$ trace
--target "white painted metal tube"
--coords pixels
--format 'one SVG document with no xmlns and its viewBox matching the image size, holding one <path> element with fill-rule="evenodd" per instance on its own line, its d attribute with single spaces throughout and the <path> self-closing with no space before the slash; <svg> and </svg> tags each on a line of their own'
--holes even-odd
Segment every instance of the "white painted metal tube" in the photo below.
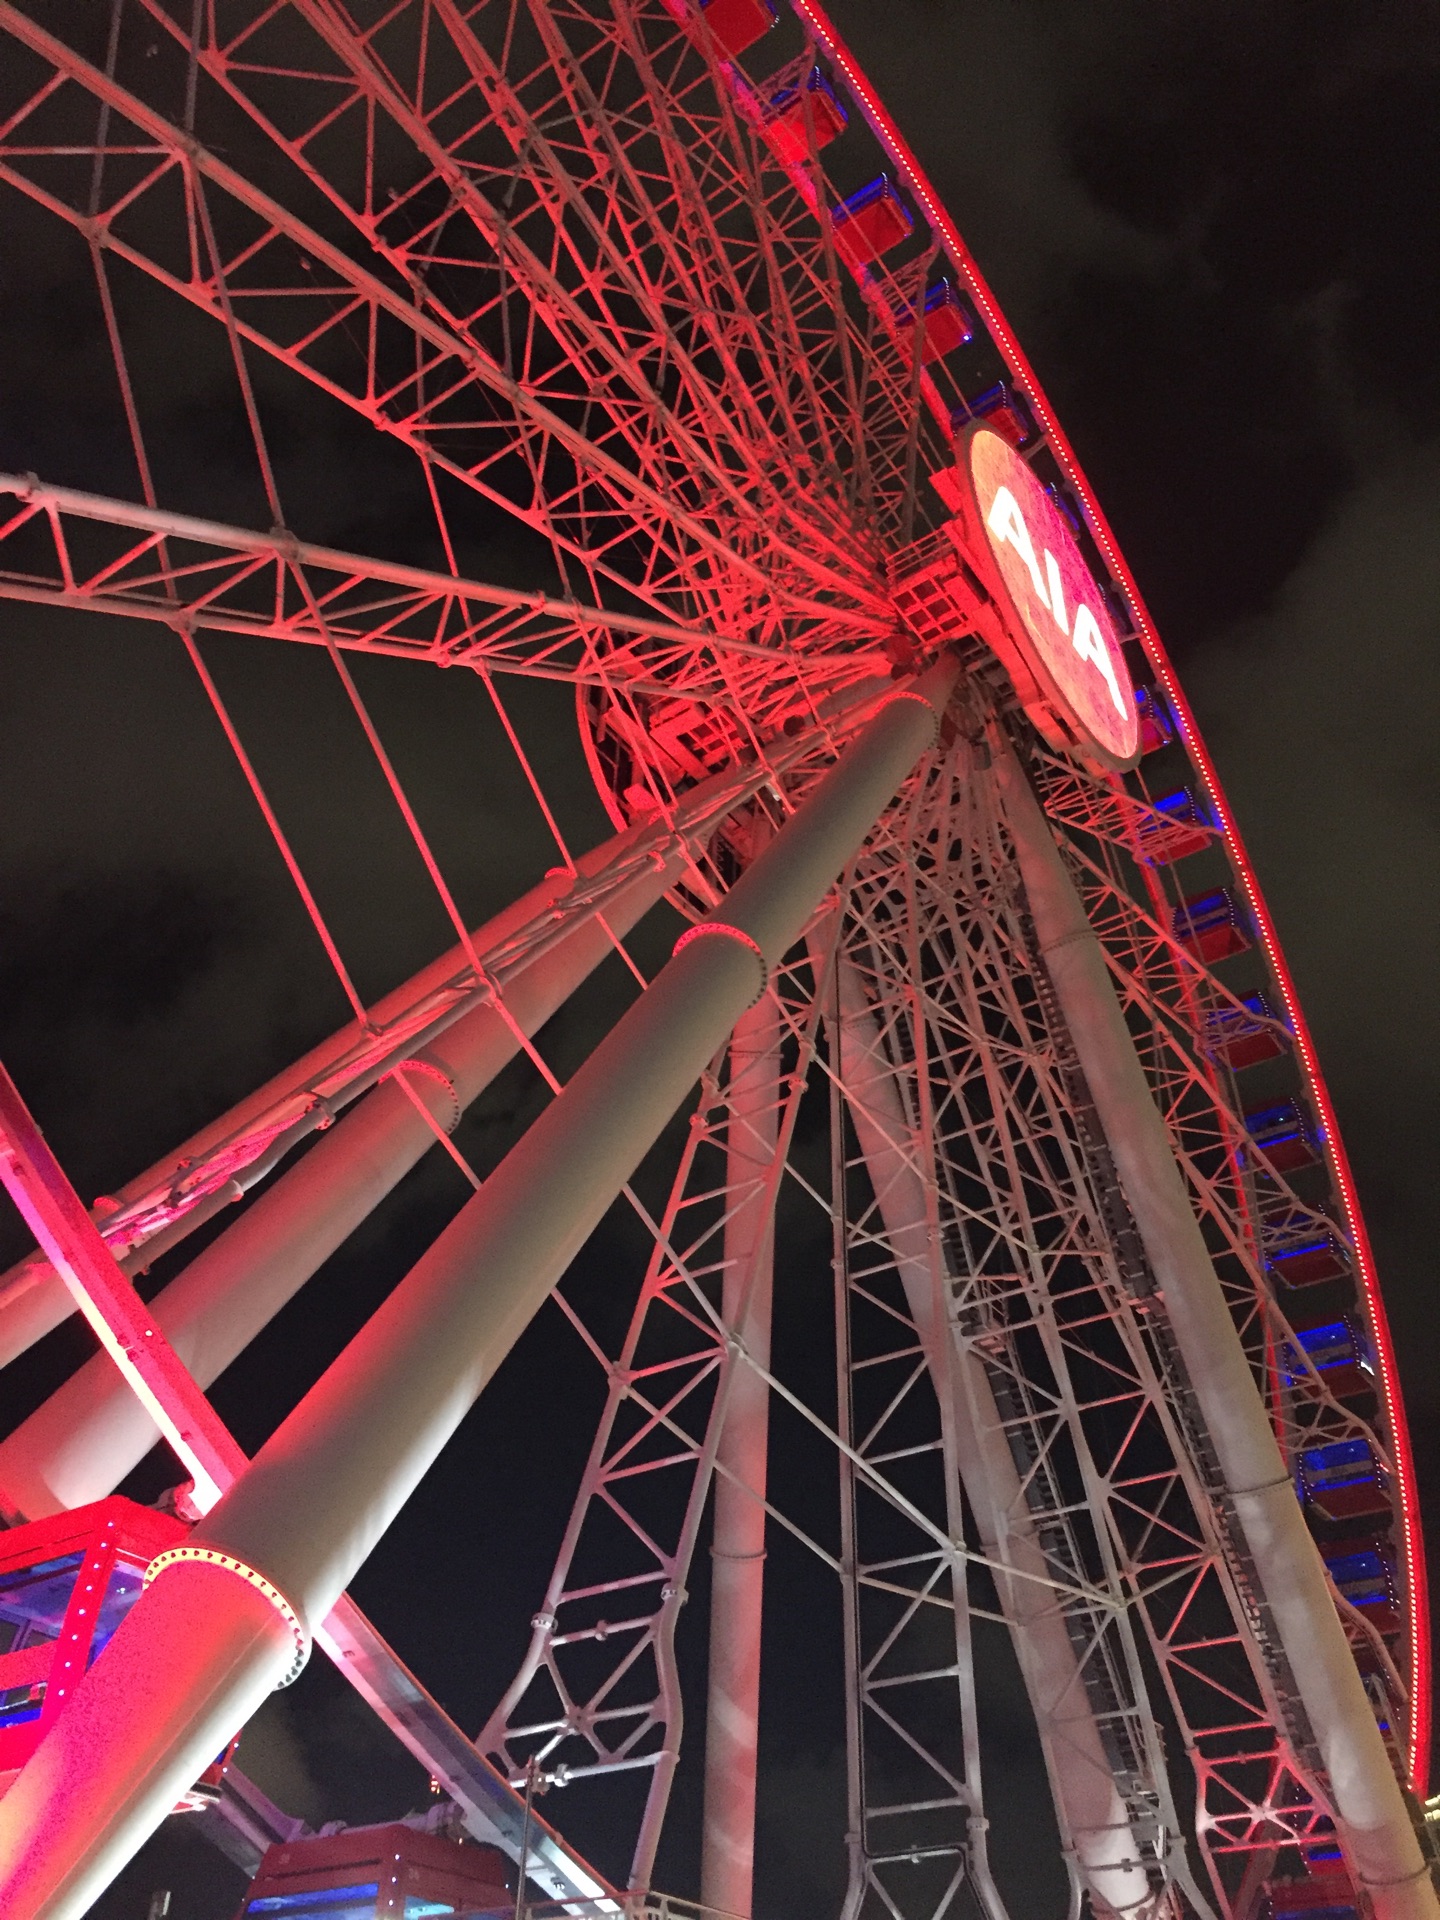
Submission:
<svg viewBox="0 0 1440 1920">
<path fill-rule="evenodd" d="M 766 1517 L 769 1387 L 764 1378 L 738 1358 L 732 1360 L 714 1481 L 712 1567 L 700 1897 L 702 1906 L 747 1920 L 752 1913 L 757 1782 Z M 758 1366 L 769 1366 L 773 1277 L 773 1191 L 768 1181 L 778 1139 L 781 1020 L 776 998 L 768 991 L 738 1022 L 732 1035 L 728 1092 L 727 1183 L 733 1209 L 724 1230 L 723 1312 L 726 1324 Z"/>
<path fill-rule="evenodd" d="M 97 1225 L 169 1192 L 177 1181 L 273 1117 L 278 1106 L 309 1116 L 263 1155 L 182 1215 L 120 1258 L 132 1274 L 182 1239 L 257 1180 L 268 1159 L 320 1123 L 325 1113 L 310 1095 L 323 1086 L 332 1111 L 358 1097 L 381 1071 L 380 1061 L 369 1072 L 346 1075 L 342 1063 L 372 1052 L 374 1032 L 408 1031 L 416 1009 L 444 1002 L 455 980 L 470 972 L 470 949 L 503 983 L 540 957 L 586 914 L 607 914 L 613 902 L 649 870 L 707 839 L 714 827 L 772 776 L 814 750 L 815 733 L 771 743 L 766 765 L 742 765 L 709 777 L 682 795 L 671 816 L 628 827 L 577 860 L 575 874 L 556 871 L 473 934 L 468 947 L 458 944 L 367 1010 L 366 1028 L 352 1020 L 117 1191 Z M 7 1364 L 75 1310 L 70 1293 L 43 1255 L 33 1254 L 0 1275 L 0 1366 Z M 890 692 L 887 682 L 868 675 L 817 704 L 817 723 L 851 725 L 855 713 L 872 708 Z"/>
<path fill-rule="evenodd" d="M 154 1299 L 150 1310 L 200 1386 L 208 1388 L 435 1143 L 435 1132 L 399 1085 L 387 1080 L 367 1094 Z M 159 1436 L 154 1422 L 105 1353 L 97 1353 L 0 1444 L 0 1508 L 9 1520 L 34 1519 L 101 1499 L 144 1457 Z M 611 934 L 622 938 L 678 877 L 685 859 L 678 850 L 607 906 L 604 924 L 593 914 L 505 986 L 504 1001 L 512 1021 L 527 1035 L 534 1034 L 611 951 Z M 408 1084 L 441 1127 L 449 1127 L 520 1049 L 513 1027 L 493 1005 L 484 1005 L 432 1041 L 418 1056 L 429 1070 L 409 1074 Z"/>
<path fill-rule="evenodd" d="M 264 1447 L 191 1537 L 188 1558 L 161 1571 L 75 1692 L 85 1705 L 59 1717 L 0 1805 L 0 1920 L 77 1920 L 190 1781 L 285 1673 L 292 1654 L 291 1619 L 304 1634 L 324 1618 L 728 1033 L 933 737 L 956 673 L 948 663 L 885 704 L 727 898 L 709 929 L 694 928 L 661 973 Z M 167 1679 L 173 1665 L 183 1664 L 184 1684 Z"/>
<path fill-rule="evenodd" d="M 284 1098 L 318 1082 L 363 1037 L 359 1023 L 351 1021 L 186 1140 L 183 1146 L 121 1187 L 113 1198 L 123 1204 L 174 1179 L 185 1165 L 200 1160 Z M 34 1255 L 0 1276 L 0 1366 L 6 1365 L 75 1310 L 72 1296 L 42 1256 Z M 548 913 L 561 919 L 574 886 L 570 874 L 558 869 L 472 933 L 471 943 L 483 962 L 490 962 L 521 929 Z M 371 1026 L 383 1030 L 462 972 L 469 965 L 466 949 L 456 944 L 367 1010 Z M 610 866 L 619 872 L 641 847 L 653 842 L 656 858 L 665 858 L 675 850 L 677 836 L 642 826 L 624 830 L 579 859 L 576 869 L 581 880 L 601 880 Z M 200 1207 L 124 1263 L 131 1272 L 216 1211 L 213 1205 Z M 238 1197 L 237 1187 L 222 1191 L 226 1203 Z"/>
<path fill-rule="evenodd" d="M 1154 1900 L 1080 1675 L 1076 1654 L 1050 1582 L 1051 1572 L 1025 1503 L 1020 1481 L 985 1369 L 973 1354 L 952 1345 L 937 1312 L 935 1261 L 924 1180 L 910 1150 L 912 1135 L 876 1022 L 855 967 L 842 957 L 837 963 L 840 1078 L 908 1305 L 939 1392 L 948 1395 L 953 1414 L 957 1463 L 986 1555 L 1033 1578 L 996 1579 L 1039 1732 L 1062 1834 L 1098 1916 L 1146 1914 Z"/>
<path fill-rule="evenodd" d="M 1440 1904 L 1325 1578 L 1323 1563 L 1306 1524 L 1108 972 L 1104 954 L 1038 802 L 1012 750 L 996 737 L 994 766 L 1039 943 L 1234 1507 L 1329 1778 L 1346 1857 L 1381 1920 L 1438 1920 Z"/>
</svg>

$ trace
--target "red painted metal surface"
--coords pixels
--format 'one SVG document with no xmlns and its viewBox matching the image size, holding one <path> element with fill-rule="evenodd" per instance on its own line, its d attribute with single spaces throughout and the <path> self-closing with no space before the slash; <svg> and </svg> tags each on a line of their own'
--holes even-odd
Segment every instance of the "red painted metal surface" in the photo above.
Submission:
<svg viewBox="0 0 1440 1920">
<path fill-rule="evenodd" d="M 166 1439 L 192 1475 L 197 1507 L 208 1508 L 245 1465 L 245 1457 L 218 1419 L 141 1301 L 48 1146 L 5 1069 L 0 1064 L 0 1176 L 44 1252 L 72 1292 L 87 1321 L 147 1407 Z"/>
<path fill-rule="evenodd" d="M 0 1532 L 0 1757 L 0 1794 L 4 1791 L 63 1708 L 77 1680 L 97 1656 L 141 1590 L 144 1571 L 155 1555 L 183 1541 L 187 1530 L 180 1520 L 117 1495 L 83 1508 Z"/>
<path fill-rule="evenodd" d="M 346 1912 L 402 1917 L 415 1911 L 466 1914 L 496 1913 L 514 1908 L 507 1861 L 493 1848 L 471 1846 L 397 1822 L 382 1825 L 345 1828 L 337 1833 L 307 1837 L 270 1847 L 248 1889 L 240 1913 L 294 1911 L 308 1906 L 305 1894 L 329 1895 L 312 1903 L 316 1909 L 343 1906 Z"/>
</svg>

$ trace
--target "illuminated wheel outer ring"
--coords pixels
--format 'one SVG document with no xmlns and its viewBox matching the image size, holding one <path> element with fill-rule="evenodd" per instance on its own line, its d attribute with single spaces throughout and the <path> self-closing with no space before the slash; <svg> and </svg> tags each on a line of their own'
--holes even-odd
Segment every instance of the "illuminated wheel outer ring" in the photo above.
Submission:
<svg viewBox="0 0 1440 1920">
<path fill-rule="evenodd" d="M 795 11 L 849 89 L 899 178 L 923 210 L 961 287 L 975 303 L 1015 383 L 1045 435 L 1104 558 L 1122 588 L 1136 622 L 1139 641 L 1175 718 L 1188 754 L 1219 825 L 1242 896 L 1254 916 L 1296 1044 L 1305 1082 L 1323 1132 L 1325 1157 L 1355 1251 L 1360 1304 L 1375 1349 L 1382 1406 L 1395 1468 L 1397 1532 L 1403 1566 L 1406 1637 L 1409 1641 L 1411 1714 L 1407 1754 L 1411 1787 L 1423 1797 L 1429 1777 L 1432 1660 L 1427 1573 L 1413 1451 L 1399 1382 L 1396 1352 L 1367 1229 L 1334 1108 L 1285 956 L 1243 839 L 1233 819 L 1209 751 L 1197 727 L 1166 650 L 1105 515 L 1037 377 L 977 263 L 888 109 L 831 21 L 822 0 L 790 0 Z"/>
</svg>

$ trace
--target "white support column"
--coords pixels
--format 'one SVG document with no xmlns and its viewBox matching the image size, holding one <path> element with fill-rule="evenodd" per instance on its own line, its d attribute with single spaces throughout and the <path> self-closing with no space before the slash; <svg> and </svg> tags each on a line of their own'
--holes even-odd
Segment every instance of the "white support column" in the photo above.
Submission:
<svg viewBox="0 0 1440 1920">
<path fill-rule="evenodd" d="M 748 1920 L 752 1912 L 765 1544 L 769 1392 L 768 1384 L 738 1357 L 731 1359 L 724 1422 L 716 1458 L 701 1874 L 701 1905 Z M 728 1094 L 727 1182 L 732 1210 L 724 1234 L 723 1314 L 727 1326 L 749 1356 L 768 1368 L 773 1284 L 773 1190 L 768 1179 L 778 1139 L 781 1018 L 776 997 L 768 991 L 738 1022 L 731 1040 Z"/>
<path fill-rule="evenodd" d="M 1096 1916 L 1148 1914 L 1153 1897 L 1090 1705 L 1041 1544 L 1027 1513 L 1020 1480 L 988 1378 L 976 1356 L 949 1346 L 948 1330 L 938 1316 L 925 1184 L 911 1151 L 912 1134 L 876 1021 L 855 968 L 842 957 L 837 962 L 842 1086 L 906 1298 L 939 1392 L 949 1394 L 961 1478 L 987 1555 L 1016 1569 L 1021 1578 L 995 1577 L 1042 1742 L 1063 1843 L 1069 1847 Z"/>
<path fill-rule="evenodd" d="M 394 1080 L 383 1082 L 358 1102 L 151 1302 L 155 1319 L 198 1384 L 207 1389 L 435 1143 L 435 1131 Z M 159 1429 L 103 1351 L 93 1357 L 0 1444 L 0 1508 L 10 1520 L 37 1519 L 108 1495 L 155 1444 Z M 604 924 L 593 914 L 505 986 L 507 1021 L 493 1005 L 481 1006 L 426 1046 L 407 1082 L 440 1127 L 448 1128 L 520 1049 L 515 1030 L 534 1035 L 612 949 L 611 936 L 624 936 L 680 875 L 684 856 L 676 851 L 608 905 Z"/>
<path fill-rule="evenodd" d="M 574 875 L 558 869 L 499 914 L 368 1009 L 365 1026 L 354 1021 L 319 1044 L 110 1196 L 116 1211 L 94 1216 L 109 1239 L 114 1219 L 164 1201 L 175 1184 L 217 1156 L 226 1166 L 237 1144 L 258 1132 L 257 1157 L 240 1159 L 237 1178 L 223 1182 L 199 1202 L 119 1255 L 122 1267 L 132 1275 L 235 1200 L 324 1116 L 313 1091 L 323 1088 L 332 1113 L 360 1096 L 373 1082 L 379 1062 L 361 1068 L 378 1033 L 413 1032 L 416 1013 L 434 1038 L 447 1018 L 448 989 L 471 974 L 471 953 L 504 987 L 589 918 L 624 912 L 623 900 L 662 867 L 673 876 L 682 871 L 692 848 L 704 845 L 717 825 L 773 777 L 814 750 L 816 732 L 772 743 L 765 766 L 749 762 L 704 779 L 682 796 L 670 816 L 623 830 L 577 859 Z M 0 1366 L 6 1365 L 75 1310 L 68 1290 L 43 1255 L 31 1255 L 0 1275 Z M 857 712 L 871 708 L 890 691 L 888 682 L 869 677 L 818 703 L 815 720 L 850 730 Z M 424 1016 L 439 1006 L 443 1011 L 434 1026 Z M 278 1139 L 267 1130 L 284 1113 Z"/>
<path fill-rule="evenodd" d="M 677 818 L 676 829 L 634 827 L 624 830 L 580 857 L 575 868 L 584 903 L 577 906 L 575 884 L 564 870 L 557 870 L 471 933 L 469 944 L 485 966 L 503 965 L 508 945 L 525 929 L 548 921 L 557 928 L 610 911 L 622 894 L 662 861 L 672 868 L 684 841 L 685 824 Z M 364 1030 L 352 1020 L 190 1137 L 185 1143 L 120 1188 L 112 1198 L 123 1207 L 167 1190 L 185 1172 L 262 1122 L 277 1105 L 327 1082 L 337 1066 L 363 1038 Z M 0 1366 L 6 1365 L 75 1310 L 68 1291 L 43 1256 L 32 1255 L 0 1275 Z M 385 1031 L 433 998 L 469 967 L 469 951 L 458 943 L 366 1010 L 370 1030 Z M 233 1181 L 147 1241 L 120 1262 L 132 1274 L 239 1197 Z M 365 1078 L 331 1096 L 334 1107 L 345 1106 L 370 1084 Z M 259 1163 L 241 1168 L 241 1184 L 249 1186 L 269 1157 L 268 1152 Z M 709 782 L 686 796 L 686 804 L 702 804 Z"/>
<path fill-rule="evenodd" d="M 1345 1853 L 1359 1885 L 1372 1899 L 1377 1920 L 1440 1920 L 1440 1903 L 1337 1612 L 1317 1546 L 1311 1537 L 1120 1005 L 1103 953 L 1041 808 L 1013 752 L 997 731 L 992 739 L 995 771 L 1039 943 L 1227 1488 L 1326 1770 Z"/>
<path fill-rule="evenodd" d="M 372 1549 L 741 1014 L 764 988 L 767 968 L 781 958 L 935 733 L 956 675 L 948 663 L 887 700 L 707 923 L 691 930 L 661 973 L 264 1447 L 135 1606 L 0 1804 L 0 1920 L 76 1920 L 172 1807 L 177 1796 L 285 1676 L 297 1654 Z"/>
</svg>

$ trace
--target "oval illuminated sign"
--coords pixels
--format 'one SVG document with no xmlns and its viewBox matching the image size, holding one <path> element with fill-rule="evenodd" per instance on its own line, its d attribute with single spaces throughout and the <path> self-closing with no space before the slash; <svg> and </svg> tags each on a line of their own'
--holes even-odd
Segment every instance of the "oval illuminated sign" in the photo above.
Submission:
<svg viewBox="0 0 1440 1920">
<path fill-rule="evenodd" d="M 981 527 L 1003 590 L 1002 610 L 1010 638 L 1029 672 L 1015 675 L 1024 706 L 1045 734 L 1067 744 L 1115 769 L 1134 765 L 1139 751 L 1139 717 L 1123 648 L 1104 599 L 1063 516 L 1028 463 L 995 431 L 980 426 L 971 431 L 963 457 Z"/>
</svg>

